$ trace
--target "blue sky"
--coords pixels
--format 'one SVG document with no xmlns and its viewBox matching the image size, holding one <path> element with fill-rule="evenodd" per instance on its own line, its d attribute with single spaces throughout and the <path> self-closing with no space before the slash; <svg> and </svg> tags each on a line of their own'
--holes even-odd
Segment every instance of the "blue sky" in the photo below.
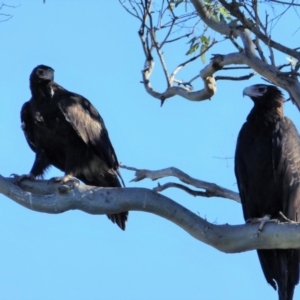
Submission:
<svg viewBox="0 0 300 300">
<path fill-rule="evenodd" d="M 138 36 L 139 23 L 125 12 L 117 1 L 48 0 L 43 6 L 42 0 L 26 1 L 7 1 L 6 4 L 21 5 L 15 9 L 3 11 L 13 14 L 13 18 L 0 24 L 1 40 L 1 66 L 0 71 L 1 89 L 0 136 L 2 143 L 1 154 L 1 175 L 8 176 L 12 173 L 24 174 L 29 172 L 35 156 L 27 145 L 20 126 L 19 114 L 22 104 L 30 98 L 28 77 L 33 68 L 39 64 L 46 64 L 55 69 L 55 80 L 65 88 L 85 96 L 95 105 L 104 119 L 118 157 L 123 164 L 139 168 L 158 169 L 174 166 L 197 178 L 213 182 L 230 189 L 237 190 L 233 159 L 219 159 L 233 156 L 238 132 L 252 106 L 251 100 L 242 97 L 243 87 L 262 82 L 259 75 L 247 82 L 218 82 L 218 94 L 210 101 L 195 103 L 176 97 L 169 99 L 162 108 L 157 100 L 148 95 L 140 82 L 144 59 Z M 131 211 L 126 231 L 122 232 L 104 216 L 92 216 L 74 210 L 60 215 L 48 215 L 27 210 L 1 195 L 0 238 L 1 242 L 0 299 L 172 299 L 277 299 L 277 295 L 265 281 L 255 251 L 238 254 L 224 254 L 194 239 L 174 224 L 155 215 Z M 193 198 L 180 190 L 166 190 L 164 194 L 211 221 L 220 224 L 243 224 L 241 205 L 229 200 L 212 198 Z M 184 54 L 187 50 L 186 40 L 176 49 L 169 47 L 166 52 L 167 62 L 171 67 L 187 59 Z M 283 19 L 274 33 L 275 37 L 285 32 L 284 42 L 291 47 L 299 38 L 299 34 L 288 28 Z M 152 188 L 158 183 L 147 180 L 137 183 L 129 183 L 134 174 L 128 171 L 120 170 L 127 186 Z M 291 103 L 286 103 L 286 114 L 291 117 L 299 129 L 299 113 Z M 154 87 L 162 90 L 165 84 L 159 74 L 153 81 Z M 60 171 L 52 167 L 46 178 L 62 175 Z M 225 53 L 229 49 L 223 44 L 210 53 Z M 285 55 L 278 55 L 279 63 L 286 63 Z M 200 59 L 191 72 L 203 67 Z M 299 299 L 300 291 L 296 290 L 295 299 Z M 292 13 L 289 18 L 298 21 Z"/>
</svg>

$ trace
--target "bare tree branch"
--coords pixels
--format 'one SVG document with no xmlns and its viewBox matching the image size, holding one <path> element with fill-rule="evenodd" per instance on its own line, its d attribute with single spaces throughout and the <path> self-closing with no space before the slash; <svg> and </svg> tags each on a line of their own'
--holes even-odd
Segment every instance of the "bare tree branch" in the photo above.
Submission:
<svg viewBox="0 0 300 300">
<path fill-rule="evenodd" d="M 275 0 L 268 0 L 271 2 L 277 3 L 290 6 L 300 6 L 300 4 L 294 3 L 294 2 L 293 0 L 291 4 L 291 2 L 287 2 Z"/>
<path fill-rule="evenodd" d="M 2 13 L 0 13 L 0 22 L 5 22 L 12 18 L 13 16 L 12 14 Z M 4 3 L 1 3 L 0 6 L 0 11 L 6 8 L 17 8 L 19 5 L 18 6 L 8 5 Z"/>
<path fill-rule="evenodd" d="M 215 78 L 216 82 L 218 80 L 225 80 L 238 81 L 247 80 L 256 75 L 256 74 L 257 73 L 253 72 L 247 75 L 235 77 L 233 76 L 216 76 Z"/>
<path fill-rule="evenodd" d="M 170 182 L 169 183 L 163 184 L 162 185 L 158 184 L 158 186 L 152 189 L 155 190 L 153 191 L 160 192 L 169 188 L 177 188 L 182 190 L 191 195 L 195 197 L 197 196 L 206 197 L 214 197 L 215 195 L 208 193 L 210 192 L 204 191 L 206 192 L 194 190 L 184 185 L 176 183 Z"/>
<path fill-rule="evenodd" d="M 130 181 L 136 182 L 148 178 L 154 181 L 161 178 L 168 177 L 172 176 L 177 178 L 184 183 L 191 185 L 198 188 L 203 189 L 210 195 L 217 197 L 221 197 L 230 199 L 235 201 L 240 202 L 239 194 L 235 192 L 219 186 L 215 184 L 193 178 L 187 174 L 176 168 L 172 167 L 166 168 L 161 170 L 153 171 L 148 170 L 144 169 L 139 169 L 123 165 L 120 167 L 130 170 L 135 171 L 135 177 Z"/>
<path fill-rule="evenodd" d="M 235 28 L 231 28 L 228 24 L 225 24 L 221 22 L 216 21 L 213 17 L 212 13 L 210 12 L 205 4 L 202 0 L 191 0 L 191 2 L 194 6 L 197 12 L 201 19 L 208 27 L 217 32 L 224 35 L 237 37 L 238 36 L 234 29 Z"/>
<path fill-rule="evenodd" d="M 281 72 L 281 68 L 276 66 L 274 50 L 287 54 L 300 62 L 300 52 L 296 49 L 289 48 L 271 39 L 268 14 L 266 13 L 265 25 L 261 21 L 259 13 L 260 1 L 254 0 L 249 3 L 221 0 L 217 3 L 208 3 L 201 0 L 190 0 L 201 20 L 205 25 L 202 35 L 195 35 L 190 42 L 192 52 L 201 45 L 201 53 L 186 61 L 180 63 L 172 72 L 168 72 L 162 48 L 167 42 L 176 42 L 200 29 L 196 28 L 197 21 L 194 25 L 188 24 L 186 27 L 182 26 L 196 16 L 194 11 L 186 14 L 178 15 L 174 1 L 162 2 L 158 11 L 159 19 L 157 23 L 157 27 L 153 27 L 154 14 L 148 7 L 153 4 L 153 0 L 149 1 L 136 1 L 128 0 L 131 6 L 137 8 L 129 10 L 134 14 L 138 15 L 138 8 L 141 12 L 141 27 L 139 33 L 145 56 L 144 68 L 142 74 L 145 90 L 153 97 L 163 102 L 167 99 L 177 95 L 191 101 L 201 101 L 210 99 L 217 93 L 216 81 L 213 75 L 227 65 L 244 65 L 252 69 L 270 82 L 286 90 L 294 103 L 300 108 L 300 87 L 298 79 L 298 65 L 291 66 L 291 72 Z M 214 55 L 209 64 L 200 70 L 199 74 L 193 75 L 192 79 L 184 80 L 177 78 L 179 71 L 209 50 L 215 43 L 215 38 L 208 43 L 209 38 L 203 34 L 210 29 L 225 36 L 225 41 L 230 40 L 239 53 L 231 53 Z M 166 81 L 165 91 L 159 92 L 152 87 L 150 79 L 154 69 L 154 59 L 151 53 L 156 50 Z M 219 2 L 228 11 L 229 16 L 237 18 L 228 23 L 216 17 L 220 9 Z M 191 83 L 199 78 L 203 79 L 203 88 L 195 91 Z M 175 33 L 175 28 L 189 28 L 184 35 L 168 39 Z M 229 75 L 225 76 L 217 76 L 217 79 L 225 79 L 229 80 L 246 79 L 245 75 L 241 77 Z M 263 52 L 261 43 L 266 45 L 269 50 L 271 64 L 269 64 Z M 159 41 L 157 31 L 167 29 L 163 38 Z M 163 23 L 163 19 L 168 17 L 168 21 Z M 241 40 L 242 46 L 237 40 Z M 203 46 L 203 40 L 207 43 Z M 245 11 L 241 12 L 244 6 Z"/>
<path fill-rule="evenodd" d="M 271 39 L 260 31 L 255 25 L 255 23 L 250 22 L 240 10 L 238 3 L 234 1 L 229 4 L 229 3 L 224 0 L 219 0 L 219 1 L 226 9 L 230 11 L 230 13 L 240 21 L 245 27 L 249 29 L 261 40 L 268 46 L 268 45 L 274 48 L 283 53 L 285 53 L 291 56 L 300 60 L 300 53 L 277 42 Z M 192 2 L 199 2 L 202 0 L 192 0 Z"/>
<path fill-rule="evenodd" d="M 167 197 L 150 190 L 143 188 L 101 188 L 82 185 L 76 186 L 68 192 L 61 194 L 57 190 L 58 185 L 44 181 L 23 181 L 21 184 L 22 189 L 12 183 L 14 179 L 6 179 L 0 175 L 0 192 L 17 203 L 29 209 L 40 212 L 55 214 L 62 213 L 69 210 L 77 209 L 90 214 L 98 215 L 116 213 L 126 210 L 133 211 L 141 211 L 153 213 L 170 221 L 177 225 L 198 240 L 226 253 L 234 253 L 257 249 L 283 249 L 300 248 L 300 228 L 299 224 L 266 224 L 263 231 L 259 236 L 257 236 L 258 225 L 249 224 L 245 225 L 216 225 L 208 222 Z"/>
<path fill-rule="evenodd" d="M 300 108 L 300 86 L 296 77 L 293 77 L 288 74 L 281 73 L 279 69 L 275 66 L 270 65 L 258 58 L 255 53 L 255 46 L 251 38 L 248 30 L 241 27 L 239 27 L 236 32 L 240 37 L 244 46 L 245 52 L 233 53 L 222 55 L 214 55 L 210 64 L 209 64 L 201 70 L 199 75 L 204 81 L 204 89 L 199 91 L 194 92 L 187 88 L 181 87 L 171 87 L 161 94 L 153 90 L 148 79 L 151 74 L 152 70 L 151 66 L 143 71 L 144 77 L 144 83 L 149 94 L 156 98 L 163 100 L 178 95 L 183 97 L 191 101 L 202 101 L 211 98 L 216 92 L 216 83 L 212 75 L 226 65 L 238 64 L 240 65 L 244 64 L 250 67 L 255 71 L 269 80 L 274 84 L 283 88 L 289 92 L 291 97 L 297 105 L 298 109 Z"/>
</svg>

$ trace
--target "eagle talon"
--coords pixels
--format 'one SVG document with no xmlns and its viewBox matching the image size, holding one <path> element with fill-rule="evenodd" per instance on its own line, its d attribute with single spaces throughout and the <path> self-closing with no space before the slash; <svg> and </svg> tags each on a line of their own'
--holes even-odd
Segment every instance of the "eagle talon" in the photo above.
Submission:
<svg viewBox="0 0 300 300">
<path fill-rule="evenodd" d="M 248 219 L 247 218 L 246 223 L 250 224 L 254 224 L 259 223 L 259 227 L 257 233 L 258 238 L 259 236 L 259 235 L 263 230 L 264 227 L 266 223 L 277 223 L 280 221 L 277 219 L 271 219 L 271 216 L 269 215 L 265 215 L 264 217 L 260 218 L 254 218 Z"/>
<path fill-rule="evenodd" d="M 74 189 L 75 185 L 71 184 L 62 184 L 64 185 L 60 185 L 58 188 L 58 190 L 61 194 L 65 194 L 67 193 L 71 190 Z"/>
<path fill-rule="evenodd" d="M 9 176 L 12 177 L 15 179 L 15 183 L 18 184 L 19 184 L 23 181 L 25 180 L 29 180 L 34 181 L 36 179 L 34 175 L 32 174 L 27 174 L 19 175 L 15 173 L 13 173 Z"/>
<path fill-rule="evenodd" d="M 289 219 L 290 218 L 287 218 L 280 210 L 279 214 L 286 222 L 290 223 L 294 224 L 292 223 L 298 223 L 294 221 Z"/>
<path fill-rule="evenodd" d="M 48 184 L 53 183 L 60 183 L 62 185 L 68 184 L 69 182 L 73 183 L 73 188 L 77 185 L 81 184 L 80 183 L 80 181 L 76 178 L 71 176 L 71 175 L 67 175 L 63 177 L 54 177 L 50 179 L 49 178 Z"/>
</svg>

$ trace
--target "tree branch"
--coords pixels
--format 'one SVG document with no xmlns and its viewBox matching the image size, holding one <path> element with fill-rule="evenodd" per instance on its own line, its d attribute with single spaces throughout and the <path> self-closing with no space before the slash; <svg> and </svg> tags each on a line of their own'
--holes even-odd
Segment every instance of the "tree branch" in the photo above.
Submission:
<svg viewBox="0 0 300 300">
<path fill-rule="evenodd" d="M 230 226 L 228 225 L 216 225 L 208 222 L 167 197 L 150 190 L 143 188 L 101 188 L 82 185 L 76 186 L 67 193 L 58 193 L 57 190 L 58 185 L 41 180 L 35 181 L 23 181 L 21 184 L 22 189 L 15 185 L 12 178 L 6 179 L 0 175 L 0 192 L 17 203 L 29 209 L 40 212 L 55 214 L 61 213 L 70 210 L 78 209 L 87 213 L 96 215 L 116 213 L 127 210 L 132 211 L 142 211 L 156 214 L 176 224 L 196 239 L 209 245 L 223 252 L 230 253 L 234 253 L 257 249 L 283 249 L 300 248 L 300 228 L 299 224 L 268 224 L 264 227 L 264 231 L 257 236 L 258 225 L 251 224 Z"/>
<path fill-rule="evenodd" d="M 0 13 L 0 22 L 5 22 L 12 18 L 13 16 L 12 14 Z M 16 6 L 10 5 L 4 4 L 6 3 L 1 3 L 0 6 L 0 12 L 2 9 L 9 8 L 16 8 L 20 6 L 21 5 Z"/>
<path fill-rule="evenodd" d="M 184 185 L 176 183 L 170 182 L 162 185 L 158 184 L 158 186 L 152 189 L 155 190 L 153 191 L 160 192 L 169 188 L 173 188 L 172 187 L 180 189 L 191 195 L 195 197 L 197 196 L 206 197 L 214 197 L 215 195 L 210 193 L 206 191 L 205 192 L 201 191 L 194 190 Z"/>
<path fill-rule="evenodd" d="M 229 3 L 224 0 L 219 0 L 220 3 L 229 11 L 231 15 L 237 18 L 245 27 L 249 29 L 261 40 L 265 43 L 265 45 L 269 46 L 276 49 L 281 52 L 289 55 L 300 60 L 300 54 L 299 52 L 280 44 L 273 40 L 268 36 L 267 36 L 260 31 L 256 26 L 254 22 L 250 22 L 240 10 L 237 2 L 233 1 L 234 2 Z M 195 0 L 191 2 L 200 2 L 200 0 Z"/>
<path fill-rule="evenodd" d="M 153 181 L 161 178 L 168 177 L 172 176 L 177 178 L 184 183 L 191 185 L 198 188 L 206 190 L 206 192 L 212 196 L 226 198 L 233 200 L 240 203 L 240 199 L 239 194 L 235 192 L 219 186 L 215 184 L 200 180 L 196 179 L 192 177 L 180 170 L 174 167 L 171 167 L 159 170 L 154 171 L 143 169 L 139 169 L 123 165 L 120 167 L 128 170 L 135 171 L 135 177 L 130 181 L 137 182 L 147 178 L 151 179 Z"/>
<path fill-rule="evenodd" d="M 238 36 L 233 27 L 232 29 L 228 24 L 224 24 L 223 22 L 219 22 L 215 20 L 212 14 L 208 9 L 204 2 L 201 0 L 191 0 L 191 2 L 194 6 L 198 14 L 204 23 L 213 30 L 221 34 L 228 36 L 232 36 L 236 37 Z"/>
<path fill-rule="evenodd" d="M 252 51 L 253 47 L 250 36 L 247 30 L 242 30 L 238 27 L 232 28 L 227 24 L 221 24 L 213 19 L 211 15 L 201 0 L 191 0 L 196 10 L 203 21 L 213 30 L 226 35 L 240 36 L 245 46 L 246 56 L 242 59 L 244 63 L 250 67 L 259 74 L 265 77 L 274 84 L 286 90 L 290 95 L 300 111 L 300 85 L 296 77 L 288 76 L 282 73 L 274 66 L 268 64 L 257 57 Z M 267 36 L 258 30 L 244 15 L 239 8 L 237 2 L 228 3 L 224 0 L 220 0 L 220 3 L 234 16 L 241 21 L 243 25 L 250 29 L 254 34 L 268 46 L 274 48 L 283 53 L 285 53 L 299 60 L 300 60 L 300 53 L 297 51 L 284 46 L 272 40 Z M 248 46 L 244 43 L 248 43 Z"/>
<path fill-rule="evenodd" d="M 216 82 L 218 80 L 225 80 L 238 81 L 247 80 L 256 75 L 256 72 L 252 72 L 247 75 L 241 76 L 216 76 L 215 78 Z"/>
<path fill-rule="evenodd" d="M 160 51 L 163 45 L 167 43 L 167 39 L 171 34 L 172 29 L 176 26 L 180 28 L 191 29 L 190 31 L 179 37 L 188 36 L 196 30 L 195 24 L 191 21 L 186 27 L 178 25 L 189 21 L 196 16 L 196 12 L 180 15 L 175 14 L 176 8 L 170 8 L 171 1 L 166 8 L 163 2 L 157 27 L 153 27 L 153 23 L 150 19 L 155 15 L 152 11 L 145 9 L 152 1 L 139 2 L 129 0 L 130 5 L 141 9 L 141 25 L 139 33 L 145 55 L 145 61 L 142 73 L 144 87 L 151 96 L 163 102 L 167 99 L 177 95 L 191 101 L 201 101 L 210 99 L 217 93 L 216 82 L 214 74 L 224 66 L 232 64 L 239 65 L 245 65 L 249 67 L 272 83 L 284 89 L 288 92 L 290 97 L 300 111 L 300 85 L 296 68 L 292 69 L 289 73 L 282 72 L 275 64 L 274 49 L 287 54 L 300 61 L 300 52 L 296 49 L 292 49 L 284 46 L 272 40 L 269 34 L 268 23 L 268 17 L 266 17 L 266 24 L 262 24 L 258 14 L 259 10 L 258 6 L 259 2 L 253 1 L 254 5 L 250 11 L 243 3 L 234 1 L 229 3 L 228 1 L 224 0 L 219 1 L 224 7 L 230 15 L 236 18 L 229 23 L 217 19 L 215 14 L 218 14 L 220 7 L 213 4 L 205 3 L 201 0 L 190 0 L 198 15 L 205 24 L 203 34 L 195 37 L 189 42 L 191 46 L 190 50 L 193 51 L 202 44 L 201 49 L 209 50 L 208 48 L 214 45 L 204 34 L 208 28 L 223 35 L 232 42 L 234 46 L 238 49 L 239 53 L 231 53 L 224 55 L 214 55 L 210 63 L 201 70 L 199 74 L 188 80 L 179 80 L 175 77 L 179 71 L 189 63 L 196 61 L 195 57 L 199 57 L 203 52 L 189 60 L 178 65 L 173 72 L 168 72 L 163 58 L 164 52 L 159 52 L 158 56 L 160 60 L 165 77 L 167 76 L 166 89 L 164 92 L 159 92 L 152 88 L 150 78 L 154 69 L 154 59 L 152 56 L 152 50 Z M 260 40 L 269 48 L 271 64 L 268 64 L 260 45 Z M 202 78 L 204 85 L 203 89 L 194 91 L 192 83 L 197 78 Z M 160 34 L 155 35 L 157 31 L 167 29 L 167 32 L 161 43 L 156 39 L 162 35 Z M 227 77 L 218 77 L 218 79 L 223 78 L 231 80 L 235 80 L 237 76 L 229 76 Z M 170 19 L 162 26 L 162 18 L 167 16 Z M 238 36 L 244 45 L 239 45 L 235 40 Z M 248 14 L 241 11 L 241 6 L 247 8 Z M 205 45 L 201 37 L 205 38 Z M 174 86 L 175 82 L 180 85 Z M 132 9 L 130 13 L 135 13 Z M 175 36 L 173 41 L 177 40 Z M 248 77 L 242 77 L 243 80 Z M 190 26 L 192 22 L 194 26 Z M 253 34 L 254 38 L 250 36 Z"/>
</svg>

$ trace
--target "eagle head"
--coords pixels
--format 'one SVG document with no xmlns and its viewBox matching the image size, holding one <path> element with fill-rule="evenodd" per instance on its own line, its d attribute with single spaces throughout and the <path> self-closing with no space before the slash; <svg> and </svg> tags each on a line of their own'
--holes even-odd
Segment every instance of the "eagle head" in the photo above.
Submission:
<svg viewBox="0 0 300 300">
<path fill-rule="evenodd" d="M 30 76 L 30 81 L 33 82 L 52 81 L 54 80 L 54 69 L 51 68 L 51 67 L 43 65 L 38 65 L 38 66 L 34 68 Z"/>
<path fill-rule="evenodd" d="M 282 93 L 276 86 L 272 85 L 261 84 L 257 84 L 245 88 L 243 91 L 243 96 L 248 96 L 253 100 L 255 105 L 272 106 L 282 106 L 283 100 L 283 95 Z"/>
</svg>

